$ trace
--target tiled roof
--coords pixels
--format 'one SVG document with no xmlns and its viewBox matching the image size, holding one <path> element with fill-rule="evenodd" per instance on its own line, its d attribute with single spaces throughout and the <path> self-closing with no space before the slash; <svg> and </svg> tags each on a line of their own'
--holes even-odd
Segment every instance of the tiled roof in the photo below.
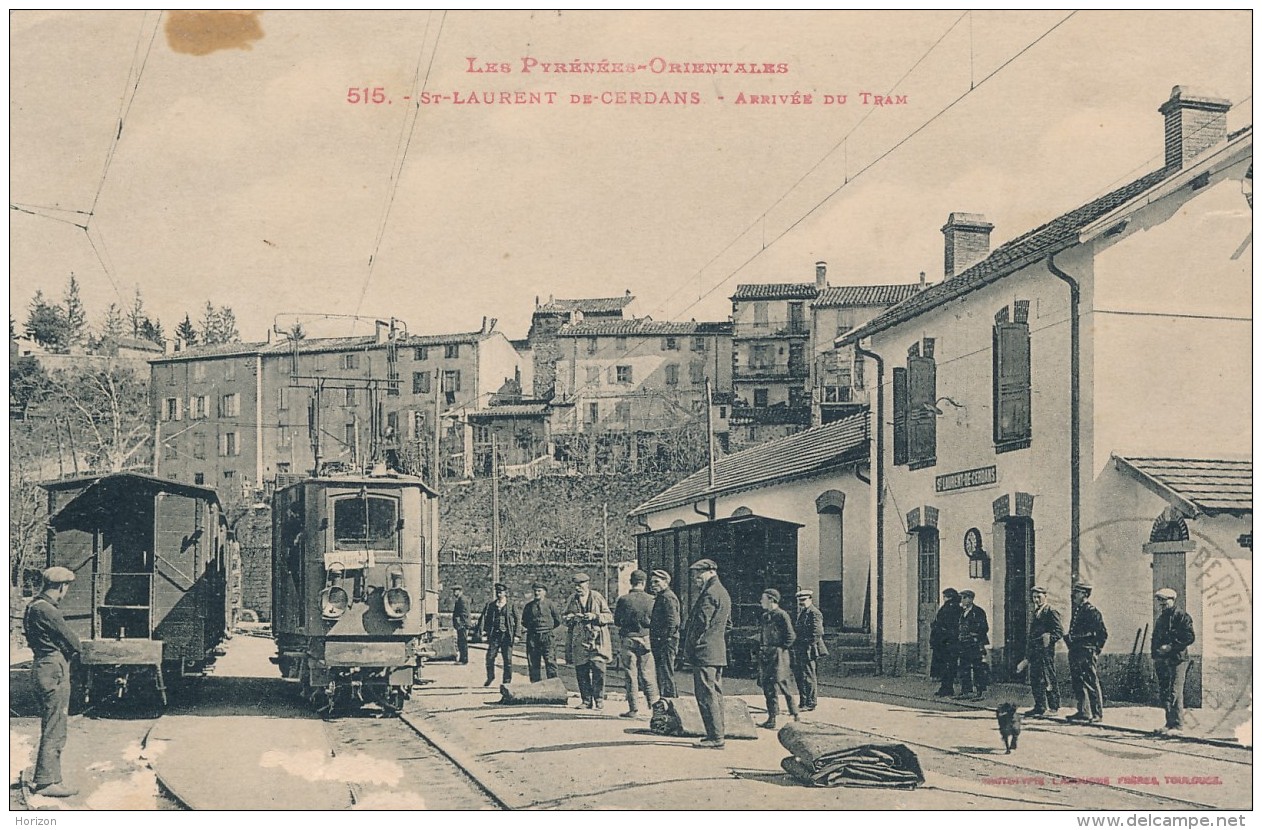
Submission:
<svg viewBox="0 0 1262 830">
<path fill-rule="evenodd" d="M 1238 460 L 1140 457 L 1132 458 L 1113 455 L 1121 469 L 1129 471 L 1143 482 L 1165 497 L 1173 496 L 1198 512 L 1239 514 L 1252 512 L 1252 460 Z"/>
<path fill-rule="evenodd" d="M 815 283 L 757 283 L 755 284 L 739 284 L 735 293 L 730 299 L 734 301 L 762 300 L 815 299 L 819 293 Z"/>
<path fill-rule="evenodd" d="M 411 335 L 405 340 L 400 340 L 400 346 L 409 347 L 421 345 L 435 345 L 477 343 L 499 333 L 495 331 L 484 332 L 480 331 L 458 333 L 427 335 Z"/>
<path fill-rule="evenodd" d="M 234 343 L 218 344 L 207 346 L 190 346 L 179 352 L 160 356 L 149 360 L 151 364 L 164 362 L 215 358 L 257 354 L 268 348 L 268 344 L 264 342 L 249 342 L 247 343 Z"/>
<path fill-rule="evenodd" d="M 530 403 L 528 404 L 508 404 L 491 406 L 485 409 L 468 413 L 468 417 L 478 419 L 501 417 L 541 416 L 548 414 L 548 403 Z"/>
<path fill-rule="evenodd" d="M 1010 241 L 996 249 L 985 259 L 953 277 L 919 292 L 865 324 L 853 329 L 841 338 L 842 344 L 849 344 L 913 318 L 926 311 L 989 284 L 1073 243 L 1082 228 L 1180 171 L 1178 167 L 1168 167 L 1150 173 L 1099 198 L 1066 213 L 1048 223 Z"/>
<path fill-rule="evenodd" d="M 623 296 L 608 298 L 567 299 L 552 299 L 548 302 L 536 307 L 535 313 L 567 313 L 574 310 L 578 310 L 588 313 L 604 313 L 619 312 L 635 299 L 628 294 Z"/>
<path fill-rule="evenodd" d="M 917 293 L 923 287 L 918 283 L 904 284 L 862 285 L 833 286 L 824 289 L 812 304 L 812 308 L 822 308 L 848 306 L 889 306 L 902 302 Z"/>
<path fill-rule="evenodd" d="M 557 333 L 557 337 L 600 336 L 682 336 L 704 333 L 718 333 L 723 330 L 716 327 L 726 326 L 726 331 L 730 333 L 731 323 L 712 323 L 657 321 L 649 319 L 629 320 L 589 321 L 562 326 Z"/>
<path fill-rule="evenodd" d="M 838 465 L 865 460 L 868 456 L 868 413 L 864 411 L 845 419 L 752 447 L 715 461 L 715 485 L 713 489 L 708 488 L 708 470 L 704 468 L 649 499 L 632 511 L 631 515 L 642 515 L 691 503 L 712 495 L 734 492 L 816 474 Z"/>
<path fill-rule="evenodd" d="M 149 352 L 162 352 L 164 347 L 152 341 L 133 337 L 126 336 L 115 338 L 115 345 L 120 348 Z"/>
<path fill-rule="evenodd" d="M 153 359 L 150 363 L 171 361 L 192 360 L 256 354 L 290 354 L 294 344 L 286 338 L 269 343 L 260 342 L 221 344 L 210 346 L 192 346 L 178 353 L 167 355 Z M 356 336 L 319 338 L 308 338 L 298 341 L 298 351 L 303 354 L 330 352 L 340 352 L 380 347 L 384 348 L 387 343 L 378 341 L 374 334 Z M 410 348 L 416 346 L 476 343 L 492 336 L 498 332 L 485 332 L 480 331 L 429 335 L 413 335 L 397 340 L 399 348 Z"/>
</svg>

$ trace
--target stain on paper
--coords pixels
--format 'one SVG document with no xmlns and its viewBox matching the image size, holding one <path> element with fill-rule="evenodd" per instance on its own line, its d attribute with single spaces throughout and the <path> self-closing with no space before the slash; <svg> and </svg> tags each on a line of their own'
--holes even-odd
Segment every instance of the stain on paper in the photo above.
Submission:
<svg viewBox="0 0 1262 830">
<path fill-rule="evenodd" d="M 176 52 L 200 56 L 227 49 L 252 49 L 252 42 L 264 37 L 258 11 L 184 11 L 176 10 L 167 12 L 165 32 L 169 46 Z"/>
</svg>

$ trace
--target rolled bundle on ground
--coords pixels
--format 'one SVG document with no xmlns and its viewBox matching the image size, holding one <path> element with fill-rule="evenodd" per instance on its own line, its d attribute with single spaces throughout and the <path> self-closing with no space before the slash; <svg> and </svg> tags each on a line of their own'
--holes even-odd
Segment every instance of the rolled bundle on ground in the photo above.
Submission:
<svg viewBox="0 0 1262 830">
<path fill-rule="evenodd" d="M 552 678 L 546 680 L 514 686 L 509 684 L 500 685 L 500 690 L 502 697 L 500 703 L 514 705 L 563 705 L 567 703 L 569 694 L 560 678 Z"/>
<path fill-rule="evenodd" d="M 808 777 L 814 786 L 857 786 L 914 788 L 925 781 L 916 755 L 903 744 L 878 744 L 862 742 L 852 735 L 832 728 L 809 724 L 791 723 L 779 731 L 781 744 L 792 753 L 793 757 L 782 762 L 782 767 L 797 779 L 803 781 Z"/>
<path fill-rule="evenodd" d="M 695 698 L 662 699 L 666 704 L 666 713 L 655 713 L 650 722 L 650 729 L 657 734 L 685 737 L 706 737 L 704 722 Z M 725 737 L 733 739 L 757 739 L 757 734 L 746 704 L 740 697 L 724 697 Z"/>
</svg>

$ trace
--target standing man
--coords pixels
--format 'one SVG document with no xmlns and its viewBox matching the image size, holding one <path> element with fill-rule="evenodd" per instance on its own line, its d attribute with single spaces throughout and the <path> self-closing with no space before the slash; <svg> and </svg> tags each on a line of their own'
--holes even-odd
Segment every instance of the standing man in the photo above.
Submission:
<svg viewBox="0 0 1262 830">
<path fill-rule="evenodd" d="M 645 693 L 648 708 L 655 709 L 659 700 L 654 663 L 650 640 L 651 620 L 654 601 L 645 591 L 647 576 L 644 571 L 637 569 L 630 574 L 630 591 L 616 601 L 613 621 L 619 628 L 622 647 L 622 660 L 626 675 L 626 696 L 629 710 L 620 717 L 635 718 L 639 717 L 637 688 Z"/>
<path fill-rule="evenodd" d="M 975 592 L 968 588 L 959 592 L 961 614 L 957 637 L 958 671 L 961 687 L 958 697 L 982 700 L 989 686 L 989 672 L 986 660 L 986 650 L 990 643 L 988 620 L 984 609 L 974 604 Z"/>
<path fill-rule="evenodd" d="M 531 682 L 541 681 L 544 670 L 548 679 L 556 678 L 558 674 L 555 661 L 553 642 L 554 630 L 562 624 L 561 616 L 555 606 L 547 597 L 546 585 L 536 581 L 533 585 L 534 599 L 525 606 L 522 613 L 522 626 L 525 631 L 529 675 Z"/>
<path fill-rule="evenodd" d="M 1108 633 L 1100 612 L 1087 600 L 1092 591 L 1092 585 L 1079 581 L 1071 590 L 1072 611 L 1070 628 L 1064 639 L 1067 645 L 1072 688 L 1077 700 L 1078 712 L 1068 717 L 1067 721 L 1095 723 L 1102 720 L 1102 691 L 1097 670 L 1097 658 L 1107 640 Z"/>
<path fill-rule="evenodd" d="M 1195 641 L 1193 621 L 1189 614 L 1176 607 L 1177 592 L 1169 588 L 1163 588 L 1155 592 L 1154 597 L 1159 613 L 1153 631 L 1151 652 L 1160 688 L 1162 703 L 1166 713 L 1166 726 L 1155 731 L 1160 734 L 1183 735 L 1182 725 L 1184 686 L 1190 659 L 1187 648 Z"/>
<path fill-rule="evenodd" d="M 790 658 L 790 651 L 796 639 L 793 621 L 785 611 L 780 608 L 780 592 L 774 588 L 766 588 L 760 599 L 760 604 L 764 611 L 761 622 L 759 662 L 759 681 L 764 693 L 768 715 L 768 720 L 759 726 L 772 730 L 777 727 L 778 697 L 784 695 L 789 713 L 795 721 L 799 720 L 798 705 L 789 685 L 793 677 Z"/>
<path fill-rule="evenodd" d="M 66 743 L 71 684 L 69 662 L 81 649 L 79 637 L 68 627 L 58 606 L 75 578 L 74 572 L 64 567 L 51 567 L 42 572 L 42 591 L 27 607 L 24 614 L 23 629 L 26 640 L 34 655 L 32 674 L 37 687 L 41 706 L 41 732 L 34 777 L 30 784 L 33 793 L 47 797 L 62 798 L 73 796 L 78 791 L 62 782 L 61 755 Z"/>
<path fill-rule="evenodd" d="M 606 666 L 612 658 L 612 650 L 608 628 L 613 622 L 613 616 L 605 599 L 600 593 L 591 589 L 589 576 L 585 573 L 577 573 L 574 578 L 574 591 L 562 617 L 568 628 L 566 659 L 568 664 L 575 666 L 583 706 L 590 709 L 603 709 L 605 674 Z"/>
<path fill-rule="evenodd" d="M 457 586 L 453 589 L 454 601 L 452 617 L 452 625 L 455 631 L 458 651 L 457 659 L 460 664 L 468 664 L 468 631 L 470 627 L 470 618 L 466 599 L 464 597 L 462 587 Z"/>
<path fill-rule="evenodd" d="M 1065 636 L 1061 616 L 1048 604 L 1045 587 L 1037 585 L 1031 589 L 1031 599 L 1035 606 L 1030 622 L 1027 640 L 1026 657 L 1017 667 L 1018 673 L 1028 666 L 1030 683 L 1035 705 L 1023 714 L 1033 717 L 1056 714 L 1060 703 L 1058 681 L 1055 668 L 1054 659 L 1056 645 Z"/>
<path fill-rule="evenodd" d="M 693 670 L 694 692 L 707 734 L 698 744 L 705 748 L 722 749 L 725 745 L 725 730 L 722 689 L 721 685 L 723 669 L 727 664 L 726 634 L 731 622 L 731 600 L 728 592 L 718 579 L 718 565 L 709 558 L 696 561 L 689 567 L 699 591 L 691 609 L 684 637 L 685 658 Z"/>
<path fill-rule="evenodd" d="M 681 608 L 679 599 L 670 587 L 670 575 L 666 570 L 656 569 L 650 575 L 650 586 L 655 596 L 650 625 L 650 641 L 661 698 L 677 698 L 674 675 L 675 663 L 678 654 L 681 619 Z"/>
<path fill-rule="evenodd" d="M 940 680 L 935 696 L 949 697 L 953 695 L 958 658 L 956 654 L 956 644 L 959 628 L 960 611 L 959 594 L 954 588 L 945 588 L 942 593 L 944 600 L 931 625 L 930 642 L 932 653 L 930 677 Z"/>
<path fill-rule="evenodd" d="M 792 666 L 801 701 L 800 711 L 813 711 L 817 705 L 817 659 L 828 654 L 824 639 L 824 623 L 822 613 L 813 604 L 813 590 L 801 589 L 796 594 L 798 609 L 795 625 L 795 638 L 792 655 Z"/>
<path fill-rule="evenodd" d="M 518 616 L 515 608 L 507 596 L 507 587 L 502 583 L 494 583 L 495 598 L 485 605 L 480 621 L 481 632 L 487 644 L 486 663 L 487 678 L 483 686 L 489 686 L 494 682 L 495 672 L 495 662 L 497 654 L 502 657 L 503 671 L 503 684 L 510 684 L 512 680 L 512 647 L 518 636 Z"/>
</svg>

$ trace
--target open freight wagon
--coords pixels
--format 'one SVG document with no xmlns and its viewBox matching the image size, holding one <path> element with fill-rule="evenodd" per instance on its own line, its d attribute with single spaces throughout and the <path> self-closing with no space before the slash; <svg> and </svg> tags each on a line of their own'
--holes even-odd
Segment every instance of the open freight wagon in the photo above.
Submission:
<svg viewBox="0 0 1262 830">
<path fill-rule="evenodd" d="M 216 491 L 134 472 L 47 482 L 49 518 L 47 565 L 67 567 L 76 574 L 76 582 L 60 605 L 68 624 L 83 640 L 81 683 L 85 702 L 126 697 L 137 683 L 155 691 L 165 706 L 168 687 L 175 681 L 204 675 L 227 631 L 227 572 L 231 554 L 226 523 Z"/>
</svg>

